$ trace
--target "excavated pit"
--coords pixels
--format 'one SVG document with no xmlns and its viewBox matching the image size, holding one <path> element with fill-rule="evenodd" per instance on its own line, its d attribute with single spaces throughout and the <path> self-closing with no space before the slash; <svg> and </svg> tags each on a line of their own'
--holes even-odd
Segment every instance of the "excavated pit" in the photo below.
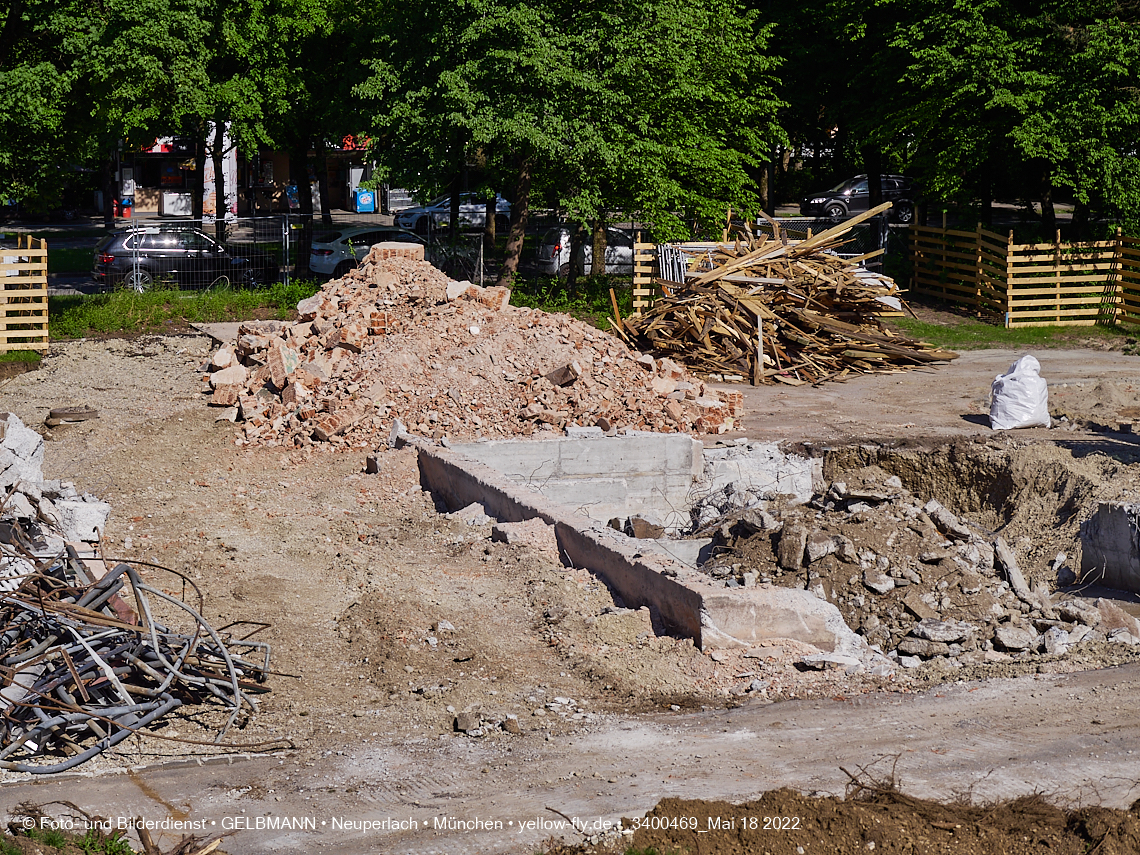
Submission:
<svg viewBox="0 0 1140 855">
<path fill-rule="evenodd" d="M 809 503 L 797 503 L 777 496 L 734 511 L 697 529 L 696 536 L 711 536 L 713 558 L 699 569 L 729 588 L 770 585 L 807 589 L 836 606 L 849 626 L 867 641 L 910 668 L 935 659 L 957 665 L 1066 654 L 1079 644 L 1140 644 L 1140 628 L 1127 611 L 1137 611 L 1131 595 L 1089 587 L 1100 579 L 1081 578 L 1081 528 L 1103 502 L 1121 501 L 1136 495 L 1137 469 L 1099 453 L 1080 458 L 1051 443 L 1026 444 L 1004 437 L 946 443 L 864 444 L 816 449 L 800 446 L 799 453 L 819 455 L 823 481 Z"/>
</svg>

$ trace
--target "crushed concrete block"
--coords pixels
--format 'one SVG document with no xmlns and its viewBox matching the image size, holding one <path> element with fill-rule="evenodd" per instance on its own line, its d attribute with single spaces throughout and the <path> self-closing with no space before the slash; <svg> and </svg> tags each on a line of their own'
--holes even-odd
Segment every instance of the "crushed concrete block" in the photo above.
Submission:
<svg viewBox="0 0 1140 855">
<path fill-rule="evenodd" d="M 797 524 L 785 526 L 781 532 L 777 552 L 777 562 L 781 568 L 789 570 L 797 570 L 803 568 L 803 561 L 809 532 L 804 526 Z"/>
<path fill-rule="evenodd" d="M 559 553 L 554 526 L 547 524 L 541 518 L 536 517 L 522 522 L 496 523 L 492 526 L 491 541 L 512 544 L 522 544 L 538 550 L 557 560 Z"/>
<path fill-rule="evenodd" d="M 5 503 L 4 508 L 6 513 L 18 519 L 29 520 L 35 520 L 38 515 L 36 507 L 34 507 L 29 499 L 23 492 L 17 491 L 10 495 Z"/>
<path fill-rule="evenodd" d="M 568 425 L 565 429 L 565 435 L 570 438 L 584 439 L 599 438 L 604 438 L 604 432 L 599 426 L 591 426 L 585 427 L 574 425 Z"/>
<path fill-rule="evenodd" d="M 950 619 L 942 620 L 927 618 L 919 621 L 911 632 L 919 638 L 937 642 L 950 643 L 961 641 L 965 639 L 976 631 L 976 627 L 964 621 Z"/>
<path fill-rule="evenodd" d="M 1095 627 L 1101 622 L 1102 616 L 1100 611 L 1095 604 L 1080 600 L 1065 600 L 1055 606 L 1060 618 L 1069 622 L 1074 622 L 1091 627 Z"/>
<path fill-rule="evenodd" d="M 766 533 L 780 530 L 783 524 L 772 515 L 765 510 L 747 509 L 739 517 L 741 523 L 754 532 Z"/>
<path fill-rule="evenodd" d="M 1014 594 L 1019 599 L 1032 605 L 1037 605 L 1036 601 L 1031 592 L 1019 567 L 1015 554 L 1002 537 L 998 536 L 994 543 L 994 549 L 996 560 L 1004 572 Z"/>
<path fill-rule="evenodd" d="M 936 611 L 927 603 L 922 598 L 922 594 L 918 588 L 910 588 L 904 596 L 902 601 L 905 608 L 920 620 L 929 619 L 936 619 L 939 617 Z"/>
<path fill-rule="evenodd" d="M 971 535 L 970 529 L 961 524 L 959 519 L 936 500 L 931 499 L 922 509 L 928 515 L 939 531 L 948 537 L 961 540 L 968 540 Z"/>
<path fill-rule="evenodd" d="M 806 553 L 807 563 L 811 564 L 838 551 L 840 545 L 835 538 L 822 532 L 813 532 L 806 541 Z"/>
<path fill-rule="evenodd" d="M 752 647 L 776 639 L 794 639 L 802 644 L 810 644 L 819 651 L 852 657 L 860 662 L 868 653 L 867 642 L 847 625 L 836 606 L 801 589 L 773 586 L 736 589 L 730 592 L 706 594 L 703 598 L 701 617 L 701 649 Z"/>
<path fill-rule="evenodd" d="M 875 593 L 882 595 L 887 593 L 895 588 L 895 580 L 876 567 L 871 567 L 864 571 L 863 578 L 863 584 Z"/>
<path fill-rule="evenodd" d="M 808 668 L 814 670 L 845 670 L 862 667 L 861 659 L 856 657 L 830 653 L 821 653 L 804 656 L 800 662 Z"/>
<path fill-rule="evenodd" d="M 930 640 L 922 638 L 908 637 L 901 640 L 897 648 L 899 653 L 910 656 L 917 656 L 927 659 L 942 655 L 949 655 L 950 649 L 947 643 Z"/>
<path fill-rule="evenodd" d="M 60 519 L 60 530 L 64 539 L 70 541 L 98 541 L 101 533 L 105 528 L 112 508 L 108 503 L 96 500 L 74 499 L 62 499 L 55 502 L 55 509 Z"/>
<path fill-rule="evenodd" d="M 463 508 L 447 515 L 449 519 L 461 521 L 471 525 L 484 525 L 492 521 L 490 517 L 486 514 L 484 507 L 478 503 L 471 503 Z"/>
<path fill-rule="evenodd" d="M 17 416 L 11 413 L 0 414 L 0 429 L 4 438 L 0 442 L 0 488 L 6 490 L 19 481 L 23 490 L 35 501 L 39 501 L 44 451 L 44 440 L 38 433 L 25 426 Z"/>
<path fill-rule="evenodd" d="M 1046 653 L 1053 655 L 1063 655 L 1069 652 L 1074 643 L 1071 639 L 1068 633 L 1059 627 L 1054 626 L 1046 630 L 1044 634 L 1044 645 Z"/>
<path fill-rule="evenodd" d="M 1124 629 L 1134 636 L 1140 636 L 1140 623 L 1116 604 L 1106 598 L 1098 598 L 1096 604 L 1101 616 L 1101 620 L 1097 626 L 1100 631 L 1108 634 L 1117 629 Z"/>
<path fill-rule="evenodd" d="M 665 533 L 665 527 L 658 518 L 652 515 L 635 514 L 629 518 L 630 528 L 633 537 L 639 539 L 652 539 L 661 538 Z"/>
<path fill-rule="evenodd" d="M 454 722 L 455 731 L 469 733 L 479 728 L 483 718 L 479 712 L 471 711 L 459 712 L 455 717 Z"/>
<path fill-rule="evenodd" d="M 995 629 L 994 639 L 996 643 L 1007 650 L 1018 651 L 1025 650 L 1033 647 L 1037 637 L 1036 633 L 1011 624 L 1001 624 Z"/>
<path fill-rule="evenodd" d="M 214 354 L 211 359 L 210 365 L 214 370 L 218 370 L 226 368 L 233 364 L 235 357 L 232 345 L 227 344 L 220 347 Z"/>
</svg>

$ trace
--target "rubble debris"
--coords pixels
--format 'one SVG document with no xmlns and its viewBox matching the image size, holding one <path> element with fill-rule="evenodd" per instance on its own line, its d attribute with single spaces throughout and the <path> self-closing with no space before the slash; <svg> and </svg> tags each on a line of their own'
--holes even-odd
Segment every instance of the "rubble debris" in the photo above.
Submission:
<svg viewBox="0 0 1140 855">
<path fill-rule="evenodd" d="M 109 504 L 79 493 L 69 482 L 42 480 L 43 439 L 10 413 L 0 417 L 0 487 L 6 490 L 0 508 L 0 770 L 47 774 L 72 769 L 151 725 L 183 704 L 220 701 L 230 714 L 218 735 L 219 741 L 243 710 L 257 711 L 252 694 L 268 691 L 261 685 L 268 673 L 269 647 L 259 642 L 224 637 L 201 617 L 202 610 L 143 582 L 137 569 L 123 562 L 100 576 L 104 562 L 80 557 L 94 552 L 110 512 Z M 179 611 L 192 631 L 172 630 L 154 619 L 155 601 Z M 239 655 L 238 650 L 256 653 L 256 662 Z"/>
<path fill-rule="evenodd" d="M 884 326 L 876 315 L 885 309 L 901 307 L 898 287 L 890 278 L 861 268 L 857 262 L 834 255 L 842 237 L 860 217 L 803 241 L 787 241 L 777 233 L 775 237 L 745 235 L 732 245 L 723 243 L 697 248 L 680 247 L 693 258 L 684 283 L 657 280 L 666 292 L 650 309 L 615 323 L 614 327 L 630 344 L 666 354 L 698 372 L 738 376 L 756 383 L 776 381 L 792 385 L 842 379 L 853 373 L 876 373 L 955 359 L 957 354 L 898 335 Z"/>
<path fill-rule="evenodd" d="M 792 587 L 809 591 L 838 607 L 846 622 L 873 650 L 882 651 L 906 669 L 940 661 L 949 667 L 996 662 L 1014 662 L 1032 656 L 1065 657 L 1080 645 L 1109 642 L 1140 647 L 1140 622 L 1109 600 L 1090 601 L 1068 593 L 1053 594 L 1040 578 L 1028 581 L 1017 556 L 1028 542 L 1024 537 L 1013 544 L 938 502 L 909 492 L 898 478 L 874 467 L 845 474 L 880 482 L 853 486 L 840 480 L 821 485 L 807 505 L 788 495 L 754 500 L 745 508 L 736 507 L 710 521 L 707 507 L 694 506 L 688 537 L 713 536 L 715 557 L 698 568 L 715 582 L 731 588 L 749 585 Z M 1043 569 L 1052 579 L 1067 559 L 1062 552 Z M 841 667 L 836 662 L 812 660 L 803 667 L 818 669 Z"/>
<path fill-rule="evenodd" d="M 422 259 L 422 246 L 377 244 L 358 267 L 298 304 L 298 322 L 250 321 L 241 325 L 236 340 L 219 348 L 205 369 L 204 381 L 211 405 L 236 408 L 241 427 L 238 444 L 375 447 L 399 419 L 409 433 L 436 438 L 512 437 L 576 427 L 587 428 L 720 433 L 739 425 L 743 397 L 737 392 L 715 392 L 670 359 L 655 360 L 630 350 L 621 340 L 570 317 L 508 305 L 509 291 L 455 282 Z"/>
<path fill-rule="evenodd" d="M 136 568 L 121 563 L 97 581 L 85 585 L 79 578 L 88 576 L 72 550 L 69 556 L 29 575 L 15 591 L 0 597 L 0 651 L 4 666 L 0 694 L 4 704 L 0 743 L 0 769 L 38 774 L 58 773 L 78 766 L 151 725 L 184 704 L 205 704 L 219 700 L 230 713 L 215 742 L 219 742 L 244 710 L 257 712 L 254 694 L 265 692 L 270 650 L 266 643 L 222 637 L 194 608 L 175 597 L 142 582 Z M 193 619 L 193 632 L 177 632 L 154 620 L 151 597 L 175 607 Z M 130 613 L 119 596 L 124 587 L 130 590 L 136 611 Z M 255 654 L 256 659 L 237 655 L 240 648 Z"/>
</svg>

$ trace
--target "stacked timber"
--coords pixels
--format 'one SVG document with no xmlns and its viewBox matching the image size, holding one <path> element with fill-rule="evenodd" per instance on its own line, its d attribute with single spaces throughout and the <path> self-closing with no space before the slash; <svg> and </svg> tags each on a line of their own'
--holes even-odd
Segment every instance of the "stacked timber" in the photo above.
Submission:
<svg viewBox="0 0 1140 855">
<path fill-rule="evenodd" d="M 843 379 L 853 373 L 883 372 L 951 360 L 957 355 L 895 333 L 881 323 L 879 314 L 903 308 L 897 285 L 888 277 L 864 269 L 859 263 L 882 252 L 847 259 L 835 254 L 853 225 L 889 207 L 889 203 L 803 241 L 789 241 L 772 219 L 772 236 L 758 235 L 739 229 L 735 242 L 680 247 L 691 257 L 683 283 L 656 279 L 664 294 L 648 311 L 615 321 L 617 331 L 632 345 L 667 355 L 699 373 L 745 377 L 755 383 L 776 381 L 796 385 Z"/>
</svg>

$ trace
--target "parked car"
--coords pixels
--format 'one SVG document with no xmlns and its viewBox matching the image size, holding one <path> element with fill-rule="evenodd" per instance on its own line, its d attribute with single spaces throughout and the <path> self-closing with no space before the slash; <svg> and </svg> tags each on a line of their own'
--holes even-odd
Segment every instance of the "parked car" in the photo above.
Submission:
<svg viewBox="0 0 1140 855">
<path fill-rule="evenodd" d="M 140 292 L 150 290 L 156 282 L 167 282 L 183 287 L 205 287 L 226 284 L 244 285 L 250 287 L 276 281 L 279 265 L 265 253 L 252 254 L 242 245 L 224 246 L 196 228 L 164 225 L 120 230 L 105 237 L 96 245 L 93 262 L 93 279 L 109 287 L 123 287 Z"/>
<path fill-rule="evenodd" d="M 571 233 L 568 227 L 549 229 L 543 236 L 539 244 L 537 267 L 539 272 L 564 278 L 568 276 L 570 268 Z M 613 227 L 606 227 L 607 241 L 605 263 L 605 273 L 631 274 L 633 267 L 633 239 L 629 234 Z M 592 266 L 592 242 L 588 234 L 585 244 L 578 253 L 577 264 L 579 272 L 589 273 Z"/>
<path fill-rule="evenodd" d="M 388 241 L 408 242 L 421 244 L 425 243 L 423 238 L 405 230 L 393 228 L 379 229 L 374 226 L 365 226 L 340 229 L 315 235 L 311 248 L 309 267 L 314 273 L 336 277 L 340 277 L 353 268 L 364 258 L 373 244 Z"/>
<path fill-rule="evenodd" d="M 867 175 L 861 174 L 845 181 L 830 190 L 816 193 L 804 198 L 800 204 L 801 215 L 810 217 L 823 216 L 834 218 L 842 218 L 868 210 L 870 196 Z M 915 211 L 913 180 L 901 175 L 881 175 L 883 200 L 895 203 L 889 213 L 895 221 L 908 224 L 914 221 Z"/>
<path fill-rule="evenodd" d="M 430 229 L 450 228 L 450 220 L 451 194 L 438 197 L 425 205 L 406 208 L 396 213 L 394 221 L 396 226 L 405 229 L 409 229 L 420 235 L 427 235 Z M 486 221 L 486 200 L 473 193 L 461 193 L 460 197 L 459 216 L 459 228 L 482 228 Z M 504 230 L 509 226 L 510 203 L 498 195 L 496 201 L 496 230 Z"/>
</svg>

